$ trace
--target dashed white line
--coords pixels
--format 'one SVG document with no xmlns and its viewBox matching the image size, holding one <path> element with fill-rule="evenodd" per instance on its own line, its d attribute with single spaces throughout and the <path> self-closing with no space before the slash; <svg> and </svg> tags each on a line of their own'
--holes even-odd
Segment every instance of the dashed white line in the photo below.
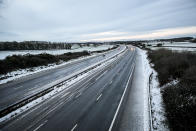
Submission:
<svg viewBox="0 0 196 131">
<path fill-rule="evenodd" d="M 104 89 L 107 85 L 107 82 L 103 87 Z"/>
<path fill-rule="evenodd" d="M 101 98 L 102 94 L 101 94 L 97 97 L 96 101 L 97 101 Z"/>
<path fill-rule="evenodd" d="M 14 87 L 14 89 L 22 88 L 24 86 L 20 86 L 18 87 Z"/>
<path fill-rule="evenodd" d="M 70 130 L 73 131 L 76 129 L 77 125 L 76 123 L 75 126 Z"/>
<path fill-rule="evenodd" d="M 46 120 L 35 129 L 32 131 L 36 131 L 42 127 L 48 120 Z"/>
</svg>

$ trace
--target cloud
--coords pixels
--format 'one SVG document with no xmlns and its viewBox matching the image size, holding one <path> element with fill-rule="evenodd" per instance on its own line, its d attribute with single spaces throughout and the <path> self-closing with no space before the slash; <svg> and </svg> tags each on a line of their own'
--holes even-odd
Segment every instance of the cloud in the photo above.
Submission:
<svg viewBox="0 0 196 131">
<path fill-rule="evenodd" d="M 192 27 L 176 28 L 168 29 L 158 30 L 147 33 L 136 35 L 129 35 L 121 36 L 109 37 L 105 37 L 93 39 L 89 39 L 83 40 L 81 41 L 108 41 L 125 40 L 134 40 L 155 39 L 160 38 L 173 37 L 183 35 L 194 35 L 192 36 L 196 35 L 196 26 L 194 26 Z"/>
<path fill-rule="evenodd" d="M 114 37 L 117 38 L 147 34 L 158 31 L 169 29 L 189 27 L 196 26 L 196 16 L 194 12 L 196 12 L 196 0 L 139 0 L 135 1 L 125 0 L 84 0 L 80 1 L 74 0 L 13 0 L 5 0 L 6 6 L 0 9 L 2 18 L 0 18 L 0 32 L 9 32 L 19 35 L 4 35 L 0 34 L 0 40 L 39 40 L 62 41 L 74 41 L 98 39 Z"/>
<path fill-rule="evenodd" d="M 0 5 L 3 4 L 3 0 L 0 0 Z"/>
</svg>

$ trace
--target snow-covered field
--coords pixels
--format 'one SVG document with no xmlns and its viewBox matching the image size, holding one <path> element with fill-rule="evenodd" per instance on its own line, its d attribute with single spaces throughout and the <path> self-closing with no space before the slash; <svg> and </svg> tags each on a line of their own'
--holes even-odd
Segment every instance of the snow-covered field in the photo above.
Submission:
<svg viewBox="0 0 196 131">
<path fill-rule="evenodd" d="M 196 47 L 196 43 L 184 42 L 175 42 L 171 43 L 167 42 L 168 43 L 164 43 L 163 46 L 175 46 L 188 47 Z"/>
<path fill-rule="evenodd" d="M 151 108 L 150 117 L 151 115 L 152 120 L 152 124 L 153 130 L 158 131 L 169 131 L 168 126 L 165 124 L 166 120 L 165 115 L 165 111 L 163 106 L 163 102 L 161 92 L 161 88 L 159 87 L 159 83 L 157 79 L 157 72 L 152 68 L 150 67 L 153 65 L 150 65 L 149 60 L 148 62 L 146 51 L 139 49 L 139 54 L 142 55 L 144 67 L 144 71 L 147 81 L 150 76 L 151 73 L 153 73 L 152 76 L 152 78 L 148 86 L 149 86 L 149 93 L 150 97 L 149 101 L 149 105 Z"/>
<path fill-rule="evenodd" d="M 169 42 L 147 42 L 149 43 L 145 43 L 143 44 L 155 46 L 159 43 L 164 44 L 161 46 L 176 46 L 189 47 L 196 47 L 196 43 L 186 42 L 171 42 L 173 43 Z"/>
<path fill-rule="evenodd" d="M 150 43 L 146 43 L 144 44 L 150 45 L 152 46 L 147 46 L 147 48 L 149 48 L 153 50 L 157 50 L 163 48 L 175 51 L 181 51 L 179 52 L 186 51 L 196 52 L 196 43 L 184 42 L 172 42 L 174 43 L 166 42 L 152 42 Z M 155 46 L 159 43 L 162 43 L 163 44 L 162 47 L 153 47 Z M 172 47 L 167 47 L 167 46 L 171 46 Z"/>
<path fill-rule="evenodd" d="M 174 51 L 183 52 L 183 51 L 196 52 L 196 48 L 187 48 L 173 47 L 150 47 L 150 49 L 155 50 L 162 49 L 166 49 Z"/>
<path fill-rule="evenodd" d="M 9 51 L 0 51 L 0 59 L 4 59 L 8 56 L 17 55 L 21 54 L 19 55 L 32 54 L 37 54 L 46 53 L 54 55 L 59 55 L 64 53 L 73 52 L 91 51 L 94 51 L 105 50 L 113 47 L 113 45 L 101 45 L 96 47 L 92 46 L 84 46 L 80 48 L 70 49 L 71 50 L 66 49 L 52 50 L 25 50 Z"/>
</svg>

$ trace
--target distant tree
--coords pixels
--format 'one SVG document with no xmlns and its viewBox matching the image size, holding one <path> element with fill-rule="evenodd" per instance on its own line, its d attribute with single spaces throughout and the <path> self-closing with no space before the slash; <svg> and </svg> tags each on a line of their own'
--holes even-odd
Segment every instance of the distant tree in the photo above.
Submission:
<svg viewBox="0 0 196 131">
<path fill-rule="evenodd" d="M 159 43 L 155 46 L 160 47 L 162 47 L 163 44 L 161 43 Z"/>
</svg>

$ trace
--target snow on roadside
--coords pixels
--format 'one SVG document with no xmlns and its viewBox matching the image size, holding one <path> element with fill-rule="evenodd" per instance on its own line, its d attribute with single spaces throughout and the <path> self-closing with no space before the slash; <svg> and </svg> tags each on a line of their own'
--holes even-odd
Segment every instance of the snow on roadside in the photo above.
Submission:
<svg viewBox="0 0 196 131">
<path fill-rule="evenodd" d="M 153 130 L 158 131 L 169 131 L 169 130 L 166 124 L 165 110 L 163 106 L 163 102 L 161 92 L 161 88 L 160 90 L 159 83 L 157 77 L 157 72 L 150 66 L 149 61 L 147 57 L 147 52 L 143 50 L 139 49 L 138 49 L 140 54 L 142 55 L 143 61 L 145 67 L 144 68 L 145 71 L 144 71 L 146 75 L 146 79 L 149 79 L 151 73 L 153 73 L 152 76 L 151 82 L 149 83 L 150 85 L 149 94 L 150 92 L 151 104 L 151 109 L 152 115 L 151 113 L 152 121 Z"/>
</svg>

